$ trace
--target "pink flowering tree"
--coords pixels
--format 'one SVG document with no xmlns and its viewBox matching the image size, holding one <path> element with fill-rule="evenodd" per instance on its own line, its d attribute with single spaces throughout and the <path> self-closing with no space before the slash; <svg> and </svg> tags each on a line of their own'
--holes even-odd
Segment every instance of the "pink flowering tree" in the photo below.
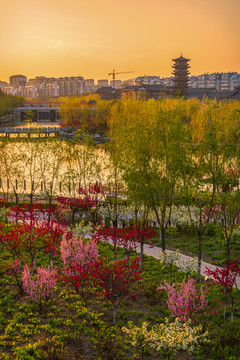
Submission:
<svg viewBox="0 0 240 360">
<path fill-rule="evenodd" d="M 55 286 L 57 282 L 57 268 L 53 268 L 51 264 L 50 266 L 46 267 L 38 267 L 34 276 L 31 275 L 31 269 L 27 266 L 24 267 L 22 278 L 23 287 L 28 297 L 32 299 L 38 306 L 40 314 L 43 308 L 43 307 L 47 305 L 49 301 L 53 296 Z"/>
<path fill-rule="evenodd" d="M 185 277 L 181 284 L 170 284 L 165 281 L 165 285 L 161 285 L 158 289 L 164 289 L 167 293 L 168 299 L 167 304 L 172 316 L 178 317 L 182 321 L 186 321 L 194 317 L 198 313 L 202 313 L 204 309 L 208 304 L 207 293 L 205 287 L 201 286 L 198 290 L 195 285 L 195 280 L 190 277 L 186 283 Z"/>
<path fill-rule="evenodd" d="M 79 237 L 73 236 L 69 233 L 64 233 L 60 246 L 61 258 L 64 265 L 62 271 L 63 276 L 63 280 L 71 284 L 75 290 L 81 297 L 87 309 L 89 321 L 90 319 L 89 309 L 87 300 L 90 294 L 90 286 L 92 282 L 91 269 L 92 269 L 91 264 L 98 259 L 98 252 L 97 245 L 95 241 L 85 241 Z"/>
</svg>

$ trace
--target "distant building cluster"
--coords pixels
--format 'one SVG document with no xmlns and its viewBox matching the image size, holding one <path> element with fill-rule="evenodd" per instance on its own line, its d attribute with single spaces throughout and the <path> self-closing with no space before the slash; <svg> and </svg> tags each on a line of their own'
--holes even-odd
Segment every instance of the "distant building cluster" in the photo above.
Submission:
<svg viewBox="0 0 240 360">
<path fill-rule="evenodd" d="M 120 89 L 123 88 L 128 85 L 134 85 L 135 83 L 135 79 L 130 79 L 125 81 L 119 80 L 114 80 L 102 79 L 98 80 L 95 84 L 95 80 L 93 79 L 84 79 L 84 92 L 88 93 L 90 92 L 94 92 L 98 90 L 103 87 L 112 87 L 116 89 Z"/>
<path fill-rule="evenodd" d="M 191 76 L 189 80 L 190 80 L 189 85 L 193 88 L 213 88 L 217 90 L 218 91 L 224 91 L 228 90 L 232 91 L 238 87 L 240 86 L 240 75 L 236 72 L 229 72 L 227 73 L 206 73 L 201 75 L 195 76 Z"/>
<path fill-rule="evenodd" d="M 218 91 L 224 91 L 228 90 L 232 91 L 240 86 L 240 74 L 236 72 L 228 72 L 226 73 L 207 73 L 196 76 L 190 76 L 188 79 L 190 89 L 191 88 L 212 88 Z M 139 84 L 150 85 L 162 85 L 168 87 L 174 86 L 174 77 L 167 77 L 163 78 L 156 76 L 140 76 L 135 79 L 135 85 Z"/>
<path fill-rule="evenodd" d="M 96 84 L 94 79 L 85 79 L 81 76 L 73 77 L 64 77 L 56 78 L 52 77 L 50 78 L 42 76 L 38 76 L 32 79 L 27 79 L 27 77 L 22 75 L 14 75 L 9 77 L 9 83 L 0 80 L 0 89 L 5 93 L 9 95 L 18 96 L 23 96 L 27 98 L 49 98 L 82 95 L 85 91 L 85 93 L 89 93 L 94 92 L 100 88 L 105 87 L 111 87 L 113 86 L 118 89 L 127 85 L 132 85 L 135 83 L 135 79 L 131 79 L 127 81 L 118 80 L 110 81 L 107 79 L 98 80 Z"/>
<path fill-rule="evenodd" d="M 186 95 L 189 97 L 196 97 L 200 98 L 204 96 L 211 97 L 226 97 L 240 87 L 240 74 L 236 72 L 218 73 L 207 73 L 195 76 L 189 76 L 188 65 L 189 60 L 182 57 L 172 60 L 174 61 L 173 70 L 173 76 L 168 77 L 152 76 L 140 76 L 125 81 L 114 79 L 115 80 L 101 79 L 97 81 L 93 79 L 85 79 L 81 76 L 63 77 L 57 78 L 40 76 L 30 79 L 23 75 L 14 75 L 9 77 L 9 83 L 0 80 L 0 89 L 5 93 L 9 95 L 22 96 L 26 98 L 36 98 L 43 99 L 82 95 L 84 93 L 98 93 L 102 98 L 110 99 L 122 96 L 134 96 L 139 97 L 141 96 L 157 98 L 161 96 L 171 96 L 176 93 L 175 89 L 179 89 L 180 95 Z"/>
<path fill-rule="evenodd" d="M 80 76 L 74 77 L 70 77 L 50 78 L 42 76 L 38 76 L 33 79 L 27 79 L 27 77 L 22 75 L 14 75 L 9 78 L 9 84 L 0 82 L 0 87 L 5 93 L 9 95 L 22 96 L 26 98 L 55 98 L 65 96 L 70 96 L 81 95 L 84 90 L 84 78 Z"/>
</svg>

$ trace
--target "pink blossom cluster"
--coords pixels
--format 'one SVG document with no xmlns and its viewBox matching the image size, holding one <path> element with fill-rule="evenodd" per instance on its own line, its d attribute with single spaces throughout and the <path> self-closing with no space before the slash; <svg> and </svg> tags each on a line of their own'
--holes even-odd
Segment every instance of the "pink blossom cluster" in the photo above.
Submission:
<svg viewBox="0 0 240 360">
<path fill-rule="evenodd" d="M 206 290 L 203 286 L 198 290 L 195 286 L 195 280 L 190 277 L 186 283 L 185 277 L 181 284 L 170 284 L 165 281 L 165 285 L 161 285 L 158 289 L 164 289 L 167 293 L 168 299 L 167 304 L 172 316 L 180 317 L 181 321 L 185 321 L 193 317 L 197 313 L 201 312 L 208 304 L 208 300 L 206 294 Z"/>
<path fill-rule="evenodd" d="M 40 306 L 47 302 L 52 296 L 57 280 L 57 267 L 53 268 L 52 265 L 47 267 L 38 267 L 36 270 L 36 275 L 32 277 L 30 268 L 25 265 L 22 277 L 22 281 L 24 289 L 27 294 L 27 296 L 33 300 Z"/>
<path fill-rule="evenodd" d="M 62 280 L 66 281 L 72 284 L 76 291 L 82 298 L 88 310 L 87 298 L 89 296 L 87 295 L 92 279 L 92 264 L 98 257 L 98 251 L 97 246 L 95 241 L 89 241 L 87 242 L 80 238 L 72 235 L 66 232 L 63 236 L 60 247 L 61 256 L 64 266 L 62 270 Z M 88 316 L 90 320 L 89 311 Z"/>
<path fill-rule="evenodd" d="M 97 245 L 95 241 L 89 241 L 87 242 L 80 238 L 76 236 L 70 236 L 66 233 L 64 233 L 62 239 L 60 246 L 61 257 L 64 265 L 65 266 L 69 267 L 78 265 L 83 267 L 89 264 L 94 260 L 98 259 L 98 252 Z"/>
</svg>

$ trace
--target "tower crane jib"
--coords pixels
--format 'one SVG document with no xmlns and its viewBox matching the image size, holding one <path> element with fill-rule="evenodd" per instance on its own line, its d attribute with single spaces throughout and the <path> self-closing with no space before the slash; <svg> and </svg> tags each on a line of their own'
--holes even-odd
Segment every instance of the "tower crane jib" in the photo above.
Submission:
<svg viewBox="0 0 240 360">
<path fill-rule="evenodd" d="M 115 87 L 115 83 L 116 75 L 121 74 L 129 73 L 133 73 L 135 71 L 129 71 L 119 72 L 115 72 L 114 68 L 112 73 L 111 71 L 108 75 L 111 76 L 112 76 L 113 83 L 113 87 Z"/>
</svg>

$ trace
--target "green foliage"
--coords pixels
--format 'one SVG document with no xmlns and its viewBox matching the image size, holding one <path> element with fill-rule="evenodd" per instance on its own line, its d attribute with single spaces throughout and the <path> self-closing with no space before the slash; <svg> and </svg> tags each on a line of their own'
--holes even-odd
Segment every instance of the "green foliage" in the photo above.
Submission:
<svg viewBox="0 0 240 360">
<path fill-rule="evenodd" d="M 107 114 L 111 111 L 111 117 L 108 124 L 114 141 L 100 159 L 111 162 L 111 166 L 105 167 L 115 181 L 115 186 L 122 185 L 122 173 L 127 185 L 123 190 L 129 201 L 111 197 L 108 203 L 111 211 L 125 209 L 130 203 L 137 207 L 144 205 L 152 216 L 151 209 L 160 216 L 159 224 L 163 226 L 167 224 L 172 202 L 177 206 L 195 205 L 196 211 L 211 206 L 211 200 L 217 205 L 224 203 L 228 209 L 228 219 L 238 206 L 239 202 L 238 195 L 231 191 L 239 174 L 230 172 L 239 168 L 240 150 L 236 145 L 240 140 L 239 124 L 240 118 L 239 103 L 217 103 L 213 101 L 178 100 L 120 101 L 113 104 L 99 104 L 99 109 L 95 110 L 85 108 L 80 122 L 83 129 L 88 129 L 88 119 L 101 108 L 101 126 L 105 127 Z M 65 284 L 59 283 L 56 301 L 48 313 L 44 313 L 40 316 L 36 313 L 32 304 L 17 294 L 14 279 L 3 271 L 0 280 L 0 333 L 1 360 L 11 360 L 84 359 L 118 359 L 130 358 L 118 328 L 111 327 L 111 308 L 100 295 L 91 300 L 90 311 L 92 322 L 86 320 L 86 309 Z M 39 188 L 42 176 L 51 173 L 47 178 L 44 198 L 52 202 L 57 191 L 57 183 L 61 181 L 63 194 L 75 197 L 80 182 L 83 188 L 87 188 L 87 178 L 96 179 L 103 174 L 92 146 L 82 146 L 76 143 L 34 141 L 27 143 L 16 143 L 15 154 L 11 156 L 9 149 L 13 142 L 7 142 L 1 145 L 1 176 L 27 175 L 27 168 L 31 168 L 29 179 Z M 161 323 L 164 316 L 169 316 L 164 293 L 156 288 L 165 280 L 169 281 L 169 270 L 153 258 L 144 256 L 142 263 L 143 267 L 143 276 L 142 283 L 134 287 L 134 294 L 125 299 L 119 312 L 119 325 L 123 326 L 130 320 L 140 325 L 144 319 L 150 321 L 152 325 Z M 223 301 L 221 292 L 216 287 L 209 290 L 209 306 L 206 311 L 206 316 L 200 320 L 208 331 L 213 344 L 204 348 L 193 357 L 200 359 L 221 359 L 236 360 L 239 356 L 239 294 L 234 290 L 236 314 L 233 323 L 222 321 L 222 314 L 217 315 L 209 311 L 213 300 Z M 223 263 L 226 258 L 226 240 L 216 222 L 206 227 L 202 241 L 202 253 L 214 262 Z M 168 227 L 166 234 L 166 242 L 170 247 L 198 254 L 197 236 L 189 222 L 175 227 Z M 231 236 L 231 255 L 236 256 L 240 249 L 238 228 Z M 112 261 L 112 253 L 107 244 L 98 243 L 99 253 Z M 184 276 L 174 265 L 172 271 L 172 281 L 181 282 Z M 45 265 L 49 259 L 45 254 L 39 251 L 38 264 Z M 2 250 L 0 254 L 1 264 L 5 264 L 9 257 L 7 250 Z M 215 183 L 217 196 L 212 196 L 210 184 Z M 119 259 L 124 257 L 124 249 L 117 249 Z M 188 184 L 188 193 L 183 189 L 184 178 Z M 51 180 L 56 186 L 51 193 L 49 186 Z M 67 166 L 67 172 L 60 172 L 62 164 Z M 54 265 L 62 266 L 56 255 Z M 75 119 L 75 113 L 69 114 L 69 119 Z M 19 166 L 21 157 L 25 167 Z M 80 100 L 76 98 L 75 111 Z M 132 251 L 131 258 L 137 255 Z M 24 261 L 28 262 L 28 258 L 24 256 Z"/>
<path fill-rule="evenodd" d="M 239 319 L 233 322 L 229 321 L 225 321 L 221 323 L 221 326 L 216 326 L 210 330 L 212 338 L 211 345 L 206 348 L 204 346 L 200 354 L 202 354 L 202 359 L 207 355 L 209 359 L 230 360 L 234 360 L 239 358 L 240 350 L 240 334 L 239 330 L 240 326 L 240 322 Z M 203 354 L 204 350 L 204 356 Z"/>
<path fill-rule="evenodd" d="M 44 357 L 44 359 L 53 360 L 62 360 L 63 358 L 63 351 L 64 345 L 62 341 L 57 337 L 52 337 L 54 338 L 47 338 L 44 340 L 39 342 L 37 346 L 37 347 L 42 353 Z"/>
<path fill-rule="evenodd" d="M 18 97 L 8 96 L 0 96 L 0 117 L 4 115 L 7 115 L 11 113 L 11 109 L 16 106 L 17 106 L 18 102 L 23 99 Z"/>
<path fill-rule="evenodd" d="M 123 340 L 121 335 L 121 331 L 120 329 L 115 327 L 111 327 L 110 328 L 108 324 L 102 324 L 101 328 L 98 329 L 94 331 L 92 338 L 91 338 L 93 342 L 99 356 L 99 360 L 113 360 L 122 359 Z"/>
<path fill-rule="evenodd" d="M 107 131 L 107 122 L 111 107 L 112 103 L 111 101 L 102 100 L 98 95 L 94 95 L 88 96 L 75 97 L 67 98 L 59 98 L 59 105 L 60 115 L 64 120 L 64 125 L 68 125 L 72 126 L 76 129 L 79 129 L 83 132 L 87 132 L 92 133 L 96 132 L 105 134 Z M 94 105 L 89 105 L 89 101 L 95 101 Z"/>
</svg>

